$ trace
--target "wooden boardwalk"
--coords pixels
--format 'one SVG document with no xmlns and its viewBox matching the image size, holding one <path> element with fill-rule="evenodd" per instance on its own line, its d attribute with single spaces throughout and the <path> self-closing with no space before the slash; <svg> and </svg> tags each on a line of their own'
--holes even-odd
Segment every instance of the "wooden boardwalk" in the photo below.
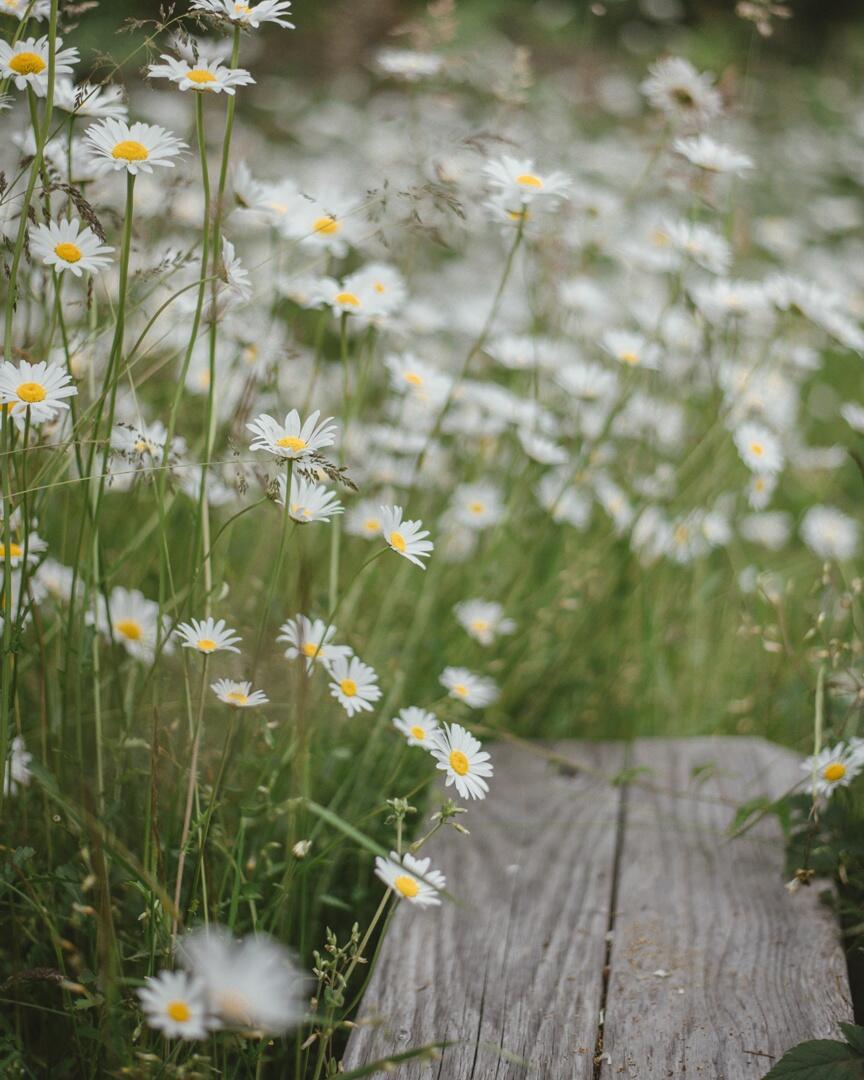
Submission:
<svg viewBox="0 0 864 1080">
<path fill-rule="evenodd" d="M 807 1038 L 837 1036 L 838 1022 L 852 1019 L 846 967 L 835 919 L 812 887 L 791 896 L 784 888 L 782 839 L 774 819 L 766 819 L 740 839 L 724 837 L 736 803 L 761 795 L 776 796 L 800 778 L 797 755 L 758 739 L 707 738 L 679 740 L 640 740 L 628 748 L 621 744 L 562 743 L 553 750 L 603 775 L 570 771 L 516 746 L 496 746 L 493 791 L 485 803 L 473 805 L 466 821 L 472 836 L 438 835 L 424 851 L 445 874 L 457 902 L 423 912 L 402 904 L 390 926 L 346 1052 L 346 1070 L 437 1040 L 453 1041 L 438 1061 L 398 1065 L 390 1075 L 417 1080 L 759 1080 L 786 1049 Z M 626 786 L 616 788 L 602 778 L 619 772 L 626 765 L 651 769 Z"/>
</svg>

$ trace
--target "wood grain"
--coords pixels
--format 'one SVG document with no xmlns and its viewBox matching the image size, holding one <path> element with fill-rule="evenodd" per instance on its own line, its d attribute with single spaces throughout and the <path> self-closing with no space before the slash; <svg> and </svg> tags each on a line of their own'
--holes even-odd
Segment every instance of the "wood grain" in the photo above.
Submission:
<svg viewBox="0 0 864 1080">
<path fill-rule="evenodd" d="M 600 1001 L 621 790 L 583 774 L 569 775 L 535 755 L 511 746 L 496 746 L 493 789 L 485 803 L 473 804 L 465 822 L 472 835 L 440 834 L 424 850 L 445 873 L 457 903 L 422 912 L 403 903 L 393 919 L 359 1015 L 360 1028 L 353 1033 L 344 1059 L 346 1070 L 436 1040 L 455 1040 L 438 1062 L 401 1065 L 396 1074 L 406 1080 L 435 1077 L 439 1080 L 514 1080 L 530 1076 L 591 1080 Z M 585 761 L 614 775 L 624 762 L 622 746 L 569 745 Z"/>
<path fill-rule="evenodd" d="M 787 1048 L 807 1038 L 835 1036 L 839 1020 L 852 1020 L 846 966 L 834 917 L 811 886 L 790 897 L 783 884 L 783 843 L 777 823 L 770 818 L 744 837 L 730 841 L 723 837 L 733 811 L 712 798 L 739 802 L 760 795 L 776 796 L 801 777 L 797 755 L 758 739 L 639 740 L 634 746 L 633 765 L 649 767 L 658 786 L 698 792 L 703 800 L 677 798 L 633 785 L 627 790 L 604 1034 L 605 1061 L 601 1080 L 657 1080 L 680 1077 L 720 1080 L 758 1080 Z M 694 786 L 693 771 L 713 761 L 720 769 L 703 783 Z"/>
</svg>

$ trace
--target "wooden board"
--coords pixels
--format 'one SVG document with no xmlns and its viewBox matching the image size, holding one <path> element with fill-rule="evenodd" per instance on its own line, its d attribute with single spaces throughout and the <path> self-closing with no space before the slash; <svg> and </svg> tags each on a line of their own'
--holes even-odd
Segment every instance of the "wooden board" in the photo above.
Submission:
<svg viewBox="0 0 864 1080">
<path fill-rule="evenodd" d="M 438 835 L 426 849 L 458 901 L 426 912 L 401 905 L 390 926 L 345 1055 L 346 1070 L 437 1040 L 455 1041 L 439 1061 L 399 1065 L 393 1074 L 406 1080 L 655 1080 L 679 1077 L 707 1080 L 758 1080 L 780 1053 L 802 1039 L 836 1034 L 838 1021 L 852 1018 L 845 964 L 835 920 L 812 888 L 791 897 L 783 887 L 783 846 L 776 824 L 768 819 L 746 837 L 732 842 L 723 836 L 736 803 L 763 794 L 778 794 L 799 777 L 796 755 L 757 739 L 639 740 L 629 751 L 628 763 L 653 770 L 622 789 L 594 775 L 568 772 L 520 747 L 496 745 L 493 793 L 466 816 L 472 836 Z M 566 743 L 553 749 L 610 777 L 620 771 L 629 749 L 620 744 Z"/>
<path fill-rule="evenodd" d="M 532 1075 L 591 1080 L 600 1001 L 621 790 L 584 774 L 569 775 L 526 750 L 495 747 L 495 773 L 490 796 L 463 818 L 472 835 L 440 834 L 423 850 L 444 873 L 457 902 L 421 912 L 402 903 L 390 927 L 344 1060 L 347 1070 L 435 1040 L 454 1040 L 439 1063 L 409 1063 L 396 1069 L 400 1078 L 438 1077 L 453 1080 L 515 1080 L 526 1075 L 522 1061 L 531 1061 Z M 624 747 L 580 745 L 579 754 L 593 766 L 613 774 L 622 768 Z"/>
</svg>

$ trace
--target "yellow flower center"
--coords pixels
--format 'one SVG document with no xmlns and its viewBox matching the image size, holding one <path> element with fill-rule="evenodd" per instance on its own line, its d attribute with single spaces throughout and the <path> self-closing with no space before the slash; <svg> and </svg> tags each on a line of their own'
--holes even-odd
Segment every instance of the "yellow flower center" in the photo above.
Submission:
<svg viewBox="0 0 864 1080">
<path fill-rule="evenodd" d="M 468 508 L 470 512 L 476 515 L 482 514 L 485 510 L 485 504 L 480 501 L 476 501 L 469 503 Z"/>
<path fill-rule="evenodd" d="M 630 350 L 619 353 L 619 357 L 620 361 L 631 366 L 636 366 L 639 362 L 639 357 L 636 352 Z"/>
<path fill-rule="evenodd" d="M 47 66 L 45 60 L 37 53 L 27 51 L 23 51 L 13 56 L 9 62 L 9 66 L 16 74 L 24 76 L 41 74 Z"/>
<path fill-rule="evenodd" d="M 17 387 L 17 396 L 23 401 L 29 404 L 39 403 L 45 400 L 47 393 L 46 389 L 42 384 L 34 382 L 24 382 Z"/>
<path fill-rule="evenodd" d="M 829 782 L 836 782 L 844 778 L 846 774 L 846 768 L 841 762 L 834 762 L 826 766 L 823 772 L 823 778 Z"/>
<path fill-rule="evenodd" d="M 230 691 L 225 695 L 226 700 L 240 706 L 245 706 L 248 702 L 248 696 L 242 692 L 236 691 Z"/>
<path fill-rule="evenodd" d="M 474 631 L 478 633 L 484 633 L 489 629 L 490 625 L 487 620 L 478 618 L 472 621 L 471 626 Z"/>
<path fill-rule="evenodd" d="M 416 880 L 412 877 L 408 875 L 399 875 L 394 882 L 394 888 L 404 897 L 411 899 L 415 898 L 419 892 L 419 886 Z"/>
<path fill-rule="evenodd" d="M 338 233 L 341 227 L 340 223 L 331 215 L 327 215 L 322 217 L 317 218 L 313 224 L 313 231 L 318 234 L 331 235 Z"/>
<path fill-rule="evenodd" d="M 113 625 L 118 634 L 130 641 L 140 641 L 143 635 L 142 629 L 139 623 L 133 619 L 121 619 Z"/>
<path fill-rule="evenodd" d="M 348 292 L 341 292 L 336 295 L 335 299 L 336 303 L 346 306 L 354 307 L 356 308 L 360 306 L 360 300 L 354 293 Z"/>
<path fill-rule="evenodd" d="M 112 158 L 119 160 L 130 162 L 146 161 L 149 157 L 149 150 L 141 143 L 134 140 L 125 140 L 116 144 L 112 151 Z"/>
<path fill-rule="evenodd" d="M 524 187 L 529 187 L 539 189 L 543 187 L 543 183 L 542 179 L 533 174 L 521 174 L 516 179 L 516 183 Z"/>
<path fill-rule="evenodd" d="M 386 292 L 386 286 L 380 282 L 376 282 L 373 286 L 375 293 L 382 294 Z"/>
<path fill-rule="evenodd" d="M 418 387 L 422 386 L 423 382 L 422 376 L 414 372 L 407 372 L 403 375 L 406 381 L 411 384 Z"/>
<path fill-rule="evenodd" d="M 452 750 L 449 757 L 449 763 L 452 770 L 462 777 L 469 772 L 469 762 L 467 756 L 462 752 L 458 750 Z"/>
<path fill-rule="evenodd" d="M 252 9 L 250 5 L 240 2 L 236 2 L 234 6 L 235 13 L 245 15 L 251 14 Z"/>
<path fill-rule="evenodd" d="M 407 547 L 405 539 L 401 533 L 393 531 L 390 535 L 390 545 L 396 550 L 401 553 L 404 553 Z"/>
<path fill-rule="evenodd" d="M 355 681 L 349 678 L 347 678 L 340 681 L 339 685 L 342 692 L 346 697 L 352 697 L 357 695 L 357 685 Z"/>
<path fill-rule="evenodd" d="M 178 1023 L 185 1023 L 189 1021 L 191 1017 L 191 1011 L 188 1005 L 182 1001 L 177 1000 L 169 1002 L 167 1006 L 166 1011 L 169 1017 L 174 1021 Z"/>
<path fill-rule="evenodd" d="M 652 241 L 656 247 L 668 247 L 670 243 L 670 236 L 664 231 L 658 228 L 652 235 Z"/>
<path fill-rule="evenodd" d="M 4 557 L 8 555 L 12 559 L 20 558 L 23 554 L 23 549 L 16 543 L 12 542 L 4 548 Z"/>
<path fill-rule="evenodd" d="M 419 726 L 415 725 L 410 728 L 410 733 L 415 739 L 420 740 L 424 740 L 426 734 L 425 729 Z"/>
<path fill-rule="evenodd" d="M 316 656 L 318 652 L 318 644 L 311 642 L 307 642 L 302 645 L 301 650 L 304 655 L 310 659 Z"/>
<path fill-rule="evenodd" d="M 296 452 L 306 449 L 307 443 L 301 438 L 293 436 L 286 436 L 277 440 L 276 445 L 282 448 L 286 448 Z"/>
<path fill-rule="evenodd" d="M 216 643 L 213 639 L 200 639 L 197 643 L 197 648 L 202 652 L 207 653 L 211 653 L 215 651 L 217 647 Z"/>
<path fill-rule="evenodd" d="M 689 538 L 690 532 L 689 527 L 683 524 L 679 524 L 674 530 L 673 537 L 676 543 L 681 544 L 686 543 Z"/>
<path fill-rule="evenodd" d="M 216 81 L 216 76 L 210 71 L 206 69 L 193 69 L 186 74 L 186 78 L 190 81 L 199 85 L 209 84 Z"/>
<path fill-rule="evenodd" d="M 452 692 L 461 697 L 466 697 L 469 691 L 467 687 L 463 684 L 457 684 L 452 688 Z"/>
<path fill-rule="evenodd" d="M 56 255 L 61 259 L 68 263 L 77 263 L 82 258 L 82 250 L 72 242 L 62 242 L 56 246 L 54 250 Z"/>
<path fill-rule="evenodd" d="M 758 441 L 754 441 L 750 443 L 749 448 L 752 454 L 756 456 L 760 457 L 764 455 L 764 445 Z"/>
<path fill-rule="evenodd" d="M 379 532 L 381 528 L 380 521 L 375 518 L 368 518 L 363 524 L 364 530 L 371 533 L 375 533 Z"/>
</svg>

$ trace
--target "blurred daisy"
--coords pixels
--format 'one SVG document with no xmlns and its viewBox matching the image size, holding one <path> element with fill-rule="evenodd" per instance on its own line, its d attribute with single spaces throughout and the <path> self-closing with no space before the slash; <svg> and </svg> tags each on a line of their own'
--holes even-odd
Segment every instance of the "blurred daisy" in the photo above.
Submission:
<svg viewBox="0 0 864 1080">
<path fill-rule="evenodd" d="M 130 125 L 125 120 L 110 117 L 88 128 L 84 135 L 89 151 L 102 170 L 107 171 L 127 170 L 132 176 L 140 172 L 152 174 L 154 166 L 175 167 L 172 160 L 186 149 L 186 144 L 160 126 L 137 122 Z"/>
<path fill-rule="evenodd" d="M 85 272 L 96 273 L 111 263 L 109 256 L 114 248 L 103 244 L 89 226 L 84 226 L 76 219 L 69 220 L 64 219 L 45 225 L 38 225 L 30 231 L 30 243 L 34 255 L 42 259 L 43 264 L 54 268 L 59 272 L 69 271 L 78 278 Z"/>
<path fill-rule="evenodd" d="M 240 641 L 240 637 L 236 635 L 233 629 L 228 628 L 224 619 L 214 620 L 211 616 L 201 621 L 192 618 L 191 623 L 181 623 L 175 630 L 176 635 L 181 639 L 182 647 L 194 649 L 206 656 L 219 651 L 241 652 L 235 646 L 235 642 Z"/>
<path fill-rule="evenodd" d="M 66 398 L 75 396 L 78 392 L 66 370 L 58 364 L 43 361 L 33 364 L 23 361 L 17 366 L 5 360 L 0 366 L 0 404 L 10 405 L 13 412 L 23 414 L 29 408 L 32 423 L 41 423 L 52 419 L 59 410 L 69 408 Z"/>
<path fill-rule="evenodd" d="M 221 679 L 210 686 L 219 700 L 235 708 L 252 708 L 267 704 L 269 700 L 263 691 L 257 690 L 253 691 L 251 682 L 246 681 L 240 682 L 227 679 Z"/>
<path fill-rule="evenodd" d="M 148 599 L 138 590 L 128 590 L 122 587 L 116 587 L 111 590 L 107 606 L 101 595 L 97 609 L 96 626 L 100 633 L 122 645 L 128 654 L 140 662 L 149 663 L 154 661 L 159 628 L 159 605 L 154 601 Z M 162 637 L 166 637 L 170 626 L 169 621 L 163 618 Z"/>
<path fill-rule="evenodd" d="M 192 90 L 200 92 L 235 94 L 235 87 L 252 84 L 256 81 L 246 69 L 233 69 L 226 67 L 220 59 L 211 59 L 201 56 L 192 62 L 162 54 L 163 64 L 151 64 L 148 69 L 149 78 L 166 78 L 176 84 L 181 91 Z"/>
<path fill-rule="evenodd" d="M 392 851 L 388 860 L 378 855 L 375 861 L 375 873 L 396 896 L 420 907 L 437 906 L 441 904 L 439 892 L 446 888 L 446 877 L 439 871 L 430 870 L 431 858 L 419 859 L 407 852 L 400 858 L 397 852 Z"/>
<path fill-rule="evenodd" d="M 311 620 L 303 614 L 299 614 L 295 617 L 287 620 L 281 627 L 277 642 L 288 643 L 289 647 L 284 654 L 287 659 L 295 659 L 301 656 L 305 657 L 307 670 L 311 671 L 315 662 L 328 663 L 340 657 L 345 658 L 350 657 L 353 650 L 348 646 L 332 644 L 332 640 L 336 633 L 336 626 L 327 626 L 322 619 Z"/>
<path fill-rule="evenodd" d="M 442 57 L 433 53 L 397 48 L 382 48 L 375 54 L 375 64 L 380 72 L 391 77 L 402 79 L 408 82 L 415 82 L 435 76 L 442 70 L 444 62 Z"/>
<path fill-rule="evenodd" d="M 768 428 L 761 424 L 748 422 L 739 426 L 734 433 L 735 445 L 744 464 L 753 472 L 759 474 L 777 474 L 783 469 L 784 457 L 779 440 Z"/>
<path fill-rule="evenodd" d="M 147 978 L 143 987 L 136 990 L 148 1026 L 161 1032 L 167 1039 L 202 1040 L 207 1038 L 210 1031 L 221 1026 L 211 1014 L 206 989 L 202 980 L 185 972 L 162 971 L 158 976 Z"/>
<path fill-rule="evenodd" d="M 857 521 L 833 507 L 816 505 L 810 508 L 805 514 L 800 527 L 801 535 L 808 547 L 818 556 L 824 559 L 848 560 L 857 554 L 859 543 L 859 527 Z"/>
<path fill-rule="evenodd" d="M 722 174 L 733 174 L 740 175 L 753 168 L 753 161 L 748 155 L 741 153 L 726 145 L 717 142 L 709 136 L 703 135 L 676 139 L 672 146 L 674 150 L 692 164 L 707 172 Z"/>
<path fill-rule="evenodd" d="M 439 723 L 436 716 L 431 712 L 415 706 L 410 706 L 400 710 L 398 714 L 393 720 L 394 727 L 405 736 L 409 746 L 421 746 L 428 749 L 432 735 L 439 729 Z"/>
<path fill-rule="evenodd" d="M 605 333 L 602 338 L 602 345 L 606 351 L 625 367 L 639 367 L 650 370 L 660 368 L 660 347 L 648 341 L 642 334 L 626 331 L 616 331 L 612 330 Z"/>
<path fill-rule="evenodd" d="M 31 18 L 41 21 L 50 15 L 51 0 L 0 0 L 0 14 L 6 14 L 16 16 L 20 21 Z"/>
<path fill-rule="evenodd" d="M 828 797 L 839 787 L 846 787 L 858 776 L 864 766 L 864 756 L 860 748 L 839 744 L 834 747 L 826 747 L 819 754 L 810 756 L 801 763 L 801 769 L 811 780 L 808 790 L 812 795 Z"/>
<path fill-rule="evenodd" d="M 442 405 L 450 390 L 451 379 L 409 352 L 401 356 L 391 355 L 386 357 L 384 363 L 389 373 L 391 385 L 396 392 L 405 394 L 420 402 Z"/>
<path fill-rule="evenodd" d="M 537 171 L 531 159 L 517 159 L 504 154 L 500 159 L 488 162 L 484 168 L 484 173 L 489 183 L 507 196 L 515 196 L 523 204 L 529 203 L 538 198 L 560 198 L 565 196 L 571 180 L 561 172 L 542 174 Z"/>
<path fill-rule="evenodd" d="M 516 624 L 512 619 L 505 617 L 502 606 L 497 603 L 478 600 L 467 600 L 457 604 L 453 610 L 457 619 L 470 636 L 486 647 L 494 643 L 496 636 L 512 634 L 516 629 Z"/>
<path fill-rule="evenodd" d="M 4 78 L 13 80 L 18 90 L 31 89 L 38 97 L 45 97 L 48 88 L 49 40 L 46 36 L 38 39 L 30 38 L 11 43 L 0 39 L 0 71 Z M 79 59 L 78 48 L 62 49 L 62 38 L 56 37 L 55 77 L 71 75 L 73 66 Z"/>
<path fill-rule="evenodd" d="M 482 744 L 464 727 L 456 723 L 443 725 L 434 735 L 429 748 L 437 763 L 437 768 L 446 774 L 445 786 L 455 785 L 461 798 L 484 799 L 490 788 L 485 778 L 492 776 L 493 769 L 488 752 L 482 751 Z"/>
<path fill-rule="evenodd" d="M 382 522 L 379 505 L 373 500 L 361 500 L 348 510 L 345 520 L 345 531 L 351 535 L 358 536 L 371 540 L 382 535 Z"/>
<path fill-rule="evenodd" d="M 263 450 L 285 459 L 306 457 L 334 443 L 337 430 L 330 417 L 318 423 L 320 412 L 316 409 L 302 424 L 298 411 L 295 409 L 286 415 L 283 425 L 267 414 L 260 415 L 245 426 L 256 436 L 250 444 L 252 450 Z"/>
<path fill-rule="evenodd" d="M 11 752 L 4 775 L 3 786 L 4 795 L 9 796 L 17 795 L 20 787 L 29 785 L 32 775 L 29 767 L 32 760 L 32 754 L 26 750 L 25 742 L 21 736 L 16 735 L 11 742 Z M 0 627 L 2 627 L 2 619 L 0 619 Z"/>
<path fill-rule="evenodd" d="M 291 4 L 290 0 L 261 0 L 257 3 L 247 3 L 236 0 L 193 0 L 190 10 L 223 17 L 247 27 L 257 30 L 263 23 L 274 23 L 285 28 L 295 29 L 294 25 L 282 17 L 290 12 Z"/>
<path fill-rule="evenodd" d="M 398 506 L 381 506 L 380 510 L 381 530 L 384 539 L 390 548 L 422 569 L 426 569 L 422 559 L 428 558 L 434 548 L 434 543 L 424 538 L 430 535 L 429 531 L 422 529 L 422 521 L 402 521 L 402 508 Z"/>
<path fill-rule="evenodd" d="M 477 675 L 465 668 L 453 667 L 446 667 L 439 678 L 440 683 L 448 690 L 451 697 L 462 702 L 473 708 L 481 708 L 494 702 L 500 693 L 493 679 Z"/>
<path fill-rule="evenodd" d="M 329 522 L 334 515 L 341 514 L 344 510 L 335 493 L 322 484 L 317 484 L 302 477 L 292 475 L 288 512 L 291 518 L 301 524 Z M 278 476 L 278 488 L 277 503 L 284 507 L 285 501 L 286 480 L 284 476 Z"/>
<path fill-rule="evenodd" d="M 61 78 L 56 81 L 54 96 L 54 106 L 62 111 L 78 116 L 84 116 L 95 119 L 102 119 L 107 117 L 126 118 L 129 109 L 123 99 L 123 87 L 108 84 L 104 85 L 93 84 L 86 82 L 76 85 L 71 78 Z"/>
<path fill-rule="evenodd" d="M 641 85 L 640 89 L 652 106 L 665 114 L 669 118 L 702 127 L 722 112 L 722 100 L 719 93 L 713 86 L 713 76 L 700 73 L 685 59 L 678 57 L 668 57 L 657 61 L 649 68 L 648 76 Z"/>
<path fill-rule="evenodd" d="M 343 707 L 350 718 L 358 711 L 373 711 L 372 703 L 378 701 L 381 696 L 377 675 L 372 667 L 362 662 L 355 656 L 349 657 L 339 656 L 325 664 L 331 680 L 330 687 L 331 694 Z"/>
<path fill-rule="evenodd" d="M 472 529 L 480 530 L 495 524 L 501 520 L 504 510 L 499 489 L 493 485 L 485 483 L 461 484 L 455 489 L 451 502 L 451 510 L 457 522 Z"/>
</svg>

